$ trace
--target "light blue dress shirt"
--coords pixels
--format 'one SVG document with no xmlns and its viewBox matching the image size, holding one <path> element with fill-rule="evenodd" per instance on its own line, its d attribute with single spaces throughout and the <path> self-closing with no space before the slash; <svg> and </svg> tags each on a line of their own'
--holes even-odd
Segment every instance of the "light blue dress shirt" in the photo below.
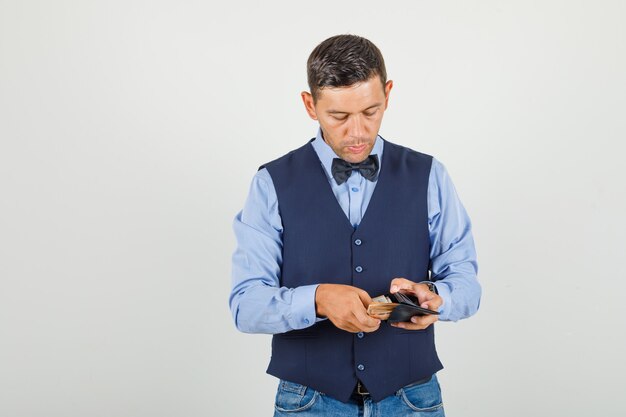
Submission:
<svg viewBox="0 0 626 417">
<path fill-rule="evenodd" d="M 238 245 L 232 257 L 232 288 L 229 300 L 231 311 L 237 328 L 243 332 L 275 334 L 308 327 L 321 319 L 316 317 L 315 304 L 316 284 L 292 288 L 280 287 L 280 279 L 282 259 L 282 223 L 278 208 L 277 196 L 270 173 L 265 169 L 260 169 L 254 177 L 243 210 L 236 215 L 233 225 Z M 431 276 L 443 301 L 438 319 L 446 321 L 456 321 L 474 314 L 479 307 L 481 288 L 477 280 L 477 264 L 470 220 L 443 165 L 433 157 L 427 196 L 430 245 Z M 367 180 L 355 170 L 345 183 L 338 185 L 331 175 L 332 159 L 338 157 L 322 137 L 320 129 L 318 134 L 312 145 L 319 158 L 333 192 L 345 214 L 355 228 L 360 224 L 377 182 Z M 378 154 L 381 165 L 385 142 L 379 135 L 370 154 Z"/>
</svg>

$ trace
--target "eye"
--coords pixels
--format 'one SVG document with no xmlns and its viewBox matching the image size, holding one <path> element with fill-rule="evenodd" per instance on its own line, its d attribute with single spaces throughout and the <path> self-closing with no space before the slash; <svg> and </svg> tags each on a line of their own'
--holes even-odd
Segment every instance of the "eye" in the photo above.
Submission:
<svg viewBox="0 0 626 417">
<path fill-rule="evenodd" d="M 376 114 L 378 109 L 375 109 L 375 110 L 364 112 L 364 114 L 366 117 L 370 117 L 375 115 Z"/>
<path fill-rule="evenodd" d="M 343 121 L 347 119 L 347 115 L 340 116 L 336 115 L 332 115 L 333 118 L 338 121 Z"/>
</svg>

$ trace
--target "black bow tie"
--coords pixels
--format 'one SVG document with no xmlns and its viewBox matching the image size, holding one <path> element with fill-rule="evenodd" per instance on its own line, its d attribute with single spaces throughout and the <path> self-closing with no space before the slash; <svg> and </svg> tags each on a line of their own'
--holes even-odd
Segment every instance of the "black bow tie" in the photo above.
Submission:
<svg viewBox="0 0 626 417">
<path fill-rule="evenodd" d="M 366 159 L 359 163 L 350 163 L 339 158 L 333 158 L 331 170 L 333 177 L 339 185 L 345 182 L 350 176 L 353 170 L 358 170 L 363 177 L 371 181 L 375 180 L 379 166 L 378 155 L 371 155 Z"/>
</svg>

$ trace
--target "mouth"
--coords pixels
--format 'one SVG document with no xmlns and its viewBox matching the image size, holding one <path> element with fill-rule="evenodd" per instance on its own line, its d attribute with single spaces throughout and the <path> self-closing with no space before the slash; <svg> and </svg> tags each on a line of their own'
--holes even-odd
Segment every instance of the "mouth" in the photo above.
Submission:
<svg viewBox="0 0 626 417">
<path fill-rule="evenodd" d="M 367 144 L 360 144 L 362 145 L 354 146 L 348 146 L 347 148 L 350 153 L 352 153 L 357 154 L 362 152 L 367 146 Z"/>
</svg>

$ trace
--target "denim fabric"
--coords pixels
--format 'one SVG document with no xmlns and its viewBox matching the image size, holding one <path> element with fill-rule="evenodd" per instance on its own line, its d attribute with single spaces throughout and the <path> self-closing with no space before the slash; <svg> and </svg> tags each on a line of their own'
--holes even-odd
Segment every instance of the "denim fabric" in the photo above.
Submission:
<svg viewBox="0 0 626 417">
<path fill-rule="evenodd" d="M 390 416 L 405 417 L 445 417 L 440 388 L 436 375 L 433 375 L 430 381 L 422 384 L 406 386 L 380 401 L 375 402 L 367 395 L 363 401 L 351 397 L 348 403 L 341 402 L 329 396 L 300 384 L 282 380 L 279 383 L 276 397 L 274 417 L 289 416 L 309 417 L 318 416 L 351 417 L 386 417 Z"/>
</svg>

